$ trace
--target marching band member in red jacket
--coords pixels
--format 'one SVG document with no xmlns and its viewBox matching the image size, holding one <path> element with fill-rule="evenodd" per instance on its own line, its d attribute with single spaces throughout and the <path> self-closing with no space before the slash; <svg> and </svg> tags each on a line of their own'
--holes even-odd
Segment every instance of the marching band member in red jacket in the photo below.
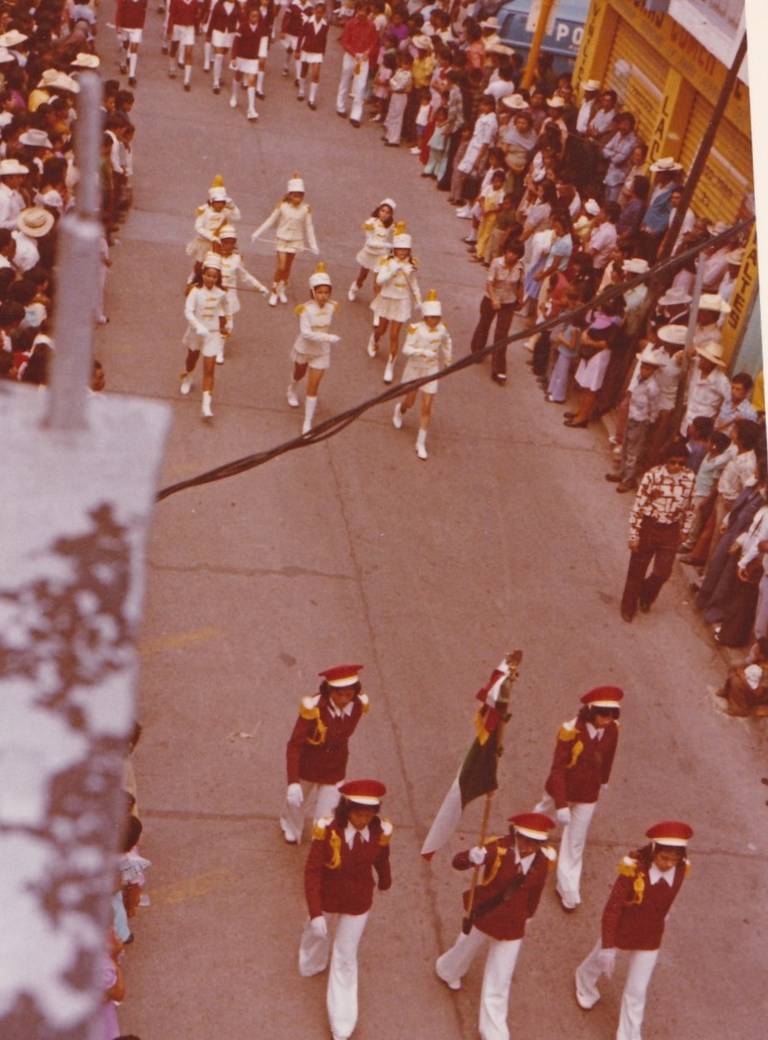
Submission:
<svg viewBox="0 0 768 1040">
<path fill-rule="evenodd" d="M 299 952 L 299 973 L 305 977 L 321 973 L 331 960 L 327 988 L 327 1009 L 333 1040 L 347 1040 L 355 1029 L 358 1013 L 357 990 L 357 950 L 372 906 L 375 872 L 380 892 L 391 888 L 389 843 L 392 832 L 392 824 L 378 815 L 381 799 L 386 792 L 385 786 L 374 779 L 347 782 L 339 788 L 342 798 L 332 817 L 317 820 L 305 871 L 305 890 L 309 917 L 302 934 Z M 327 917 L 336 928 L 331 954 Z"/>
<path fill-rule="evenodd" d="M 667 821 L 651 827 L 646 833 L 651 843 L 625 857 L 619 865 L 619 875 L 614 884 L 603 912 L 601 937 L 575 972 L 576 1000 L 585 1011 L 591 1009 L 600 999 L 597 982 L 601 974 L 612 977 L 618 948 L 630 952 L 629 968 L 623 992 L 616 1040 L 640 1040 L 647 990 L 656 962 L 664 931 L 665 919 L 688 872 L 687 845 L 694 833 L 690 826 L 680 821 Z"/>
<path fill-rule="evenodd" d="M 545 795 L 535 808 L 536 812 L 555 813 L 557 822 L 564 825 L 558 860 L 556 890 L 565 911 L 574 911 L 580 902 L 580 882 L 585 844 L 590 823 L 600 794 L 608 785 L 618 740 L 618 721 L 623 691 L 614 685 L 593 688 L 581 698 L 582 707 L 575 719 L 564 723 L 559 731 L 551 769 L 545 785 Z"/>
<path fill-rule="evenodd" d="M 310 79 L 308 94 L 308 104 L 310 109 L 315 110 L 321 69 L 327 42 L 329 26 L 325 16 L 326 7 L 325 0 L 317 0 L 311 15 L 304 19 L 298 48 L 300 64 L 300 72 L 298 80 L 298 100 L 303 100 L 305 95 L 305 82 L 309 73 Z"/>
<path fill-rule="evenodd" d="M 342 665 L 318 673 L 322 679 L 318 694 L 302 698 L 299 715 L 286 748 L 288 786 L 284 811 L 279 821 L 287 844 L 298 844 L 301 840 L 306 799 L 315 787 L 317 792 L 315 819 L 331 816 L 339 800 L 338 784 L 344 779 L 349 755 L 349 741 L 361 718 L 369 709 L 368 697 L 363 693 L 359 677 L 363 665 Z"/>
<path fill-rule="evenodd" d="M 470 932 L 460 934 L 452 947 L 438 958 L 435 965 L 437 976 L 453 990 L 461 989 L 461 980 L 482 946 L 488 945 L 480 1000 L 479 1031 L 482 1040 L 509 1040 L 507 1021 L 510 987 L 527 922 L 536 912 L 549 870 L 556 857 L 554 850 L 546 844 L 549 833 L 555 826 L 554 821 L 543 813 L 527 813 L 509 817 L 509 835 L 491 840 L 455 856 L 453 863 L 455 869 L 483 868 L 473 895 Z M 464 907 L 469 907 L 469 889 L 464 894 Z"/>
<path fill-rule="evenodd" d="M 124 73 L 126 69 L 126 50 L 127 52 L 127 66 L 129 77 L 129 86 L 136 86 L 136 75 L 138 56 L 138 49 L 142 39 L 147 9 L 147 0 L 117 0 L 115 23 L 119 39 L 124 49 L 120 61 L 120 71 Z"/>
<path fill-rule="evenodd" d="M 225 56 L 231 50 L 241 15 L 239 5 L 233 0 L 215 0 L 211 12 L 208 27 L 214 52 L 213 65 L 213 84 L 212 89 L 215 94 L 219 94 L 221 87 L 221 75 Z"/>
</svg>

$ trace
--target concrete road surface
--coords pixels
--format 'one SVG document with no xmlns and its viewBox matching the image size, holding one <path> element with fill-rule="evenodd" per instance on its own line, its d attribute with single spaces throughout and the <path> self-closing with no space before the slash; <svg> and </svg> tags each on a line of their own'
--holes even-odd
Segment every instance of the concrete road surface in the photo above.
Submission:
<svg viewBox="0 0 768 1040">
<path fill-rule="evenodd" d="M 428 866 L 419 857 L 420 844 L 472 738 L 473 695 L 507 650 L 525 650 L 492 820 L 498 834 L 508 814 L 530 808 L 540 796 L 559 724 L 575 714 L 578 696 L 593 685 L 615 682 L 626 690 L 621 741 L 611 784 L 595 816 L 586 857 L 582 907 L 565 916 L 550 884 L 525 942 L 509 1002 L 511 1035 L 532 1040 L 614 1037 L 623 967 L 591 1014 L 574 1004 L 572 971 L 596 939 L 601 909 L 621 856 L 660 818 L 685 818 L 694 826 L 693 871 L 674 908 L 650 992 L 644 1036 L 650 1040 L 760 1040 L 765 1034 L 765 794 L 761 733 L 718 713 L 711 690 L 722 681 L 725 663 L 692 612 L 680 577 L 670 582 L 652 613 L 626 626 L 617 610 L 627 558 L 627 500 L 603 482 L 610 459 L 603 431 L 563 428 L 560 408 L 545 404 L 518 347 L 512 350 L 509 387 L 493 385 L 486 365 L 440 384 L 426 464 L 416 458 L 414 413 L 397 433 L 388 406 L 371 412 L 340 435 L 245 475 L 174 496 L 157 507 L 149 557 L 140 700 L 144 737 L 135 757 L 152 905 L 135 919 L 136 942 L 127 955 L 128 996 L 120 1011 L 122 1029 L 146 1040 L 322 1040 L 327 1037 L 323 977 L 300 979 L 296 948 L 305 913 L 301 875 L 306 849 L 285 847 L 276 823 L 285 787 L 284 748 L 301 696 L 315 690 L 318 669 L 359 660 L 373 707 L 354 739 L 348 776 L 376 776 L 389 786 L 384 812 L 394 820 L 392 891 L 377 897 L 361 948 L 359 1040 L 454 1040 L 475 1038 L 481 964 L 453 995 L 434 978 L 433 961 L 458 931 L 463 878 L 450 869 L 451 853 L 475 840 L 480 808 L 467 812 L 464 832 Z M 110 391 L 172 401 L 175 419 L 163 476 L 166 484 L 296 436 L 302 419 L 285 404 L 289 352 L 312 261 L 299 258 L 286 306 L 273 308 L 247 292 L 227 362 L 217 372 L 214 422 L 200 422 L 200 379 L 189 399 L 179 397 L 183 295 L 194 210 L 217 172 L 243 211 L 241 242 L 247 266 L 264 282 L 272 276 L 271 246 L 250 244 L 249 232 L 266 217 L 295 169 L 305 178 L 321 250 L 333 278 L 341 339 L 321 391 L 318 420 L 380 391 L 383 362 L 366 358 L 369 290 L 353 305 L 345 302 L 366 215 L 389 194 L 414 235 L 422 289 L 438 288 L 457 355 L 466 353 L 482 290 L 483 270 L 467 262 L 461 223 L 406 150 L 384 149 L 374 123 L 356 130 L 333 114 L 339 55 L 334 29 L 316 113 L 297 102 L 275 46 L 256 128 L 213 93 L 197 58 L 191 94 L 167 78 L 156 13 L 150 15 L 137 76 L 135 206 L 115 248 L 106 304 L 111 323 L 97 334 Z M 106 77 L 116 70 L 110 1 L 103 6 L 101 39 Z"/>
</svg>

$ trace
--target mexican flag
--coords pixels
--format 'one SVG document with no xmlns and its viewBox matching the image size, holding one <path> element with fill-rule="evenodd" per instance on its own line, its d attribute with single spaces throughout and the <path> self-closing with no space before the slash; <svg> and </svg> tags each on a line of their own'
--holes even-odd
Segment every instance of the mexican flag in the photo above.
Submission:
<svg viewBox="0 0 768 1040">
<path fill-rule="evenodd" d="M 501 715 L 497 708 L 502 686 L 511 673 L 509 657 L 493 671 L 488 682 L 476 695 L 480 705 L 475 717 L 476 736 L 432 824 L 421 851 L 422 857 L 429 859 L 446 844 L 458 827 L 465 807 L 470 802 L 497 789 L 498 738 Z"/>
</svg>

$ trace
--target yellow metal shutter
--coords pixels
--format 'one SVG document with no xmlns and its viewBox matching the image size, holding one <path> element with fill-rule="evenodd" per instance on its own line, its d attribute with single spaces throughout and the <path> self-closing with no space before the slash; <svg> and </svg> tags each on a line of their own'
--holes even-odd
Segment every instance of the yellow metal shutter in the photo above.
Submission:
<svg viewBox="0 0 768 1040">
<path fill-rule="evenodd" d="M 697 214 L 713 221 L 733 222 L 736 218 L 745 195 L 753 191 L 753 166 L 751 142 L 750 138 L 742 134 L 727 120 L 722 119 L 713 147 L 694 194 L 693 207 Z M 694 160 L 700 143 L 713 115 L 713 106 L 701 96 L 697 94 L 682 146 L 680 160 L 688 173 Z"/>
<path fill-rule="evenodd" d="M 668 70 L 668 64 L 662 54 L 653 49 L 636 31 L 623 22 L 619 21 L 608 60 L 605 85 L 617 92 L 621 107 L 633 113 L 637 120 L 640 135 L 646 142 L 651 140 L 660 109 Z"/>
</svg>

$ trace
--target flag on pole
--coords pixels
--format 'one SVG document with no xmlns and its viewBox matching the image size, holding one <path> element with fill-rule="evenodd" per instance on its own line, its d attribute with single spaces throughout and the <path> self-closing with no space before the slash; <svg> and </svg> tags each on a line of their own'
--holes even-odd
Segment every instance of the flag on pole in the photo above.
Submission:
<svg viewBox="0 0 768 1040">
<path fill-rule="evenodd" d="M 498 734 L 501 715 L 496 707 L 503 682 L 510 674 L 510 667 L 505 659 L 492 673 L 488 683 L 475 695 L 480 705 L 475 717 L 476 736 L 432 824 L 421 851 L 422 857 L 429 859 L 446 844 L 459 825 L 464 808 L 473 800 L 497 789 Z"/>
</svg>

